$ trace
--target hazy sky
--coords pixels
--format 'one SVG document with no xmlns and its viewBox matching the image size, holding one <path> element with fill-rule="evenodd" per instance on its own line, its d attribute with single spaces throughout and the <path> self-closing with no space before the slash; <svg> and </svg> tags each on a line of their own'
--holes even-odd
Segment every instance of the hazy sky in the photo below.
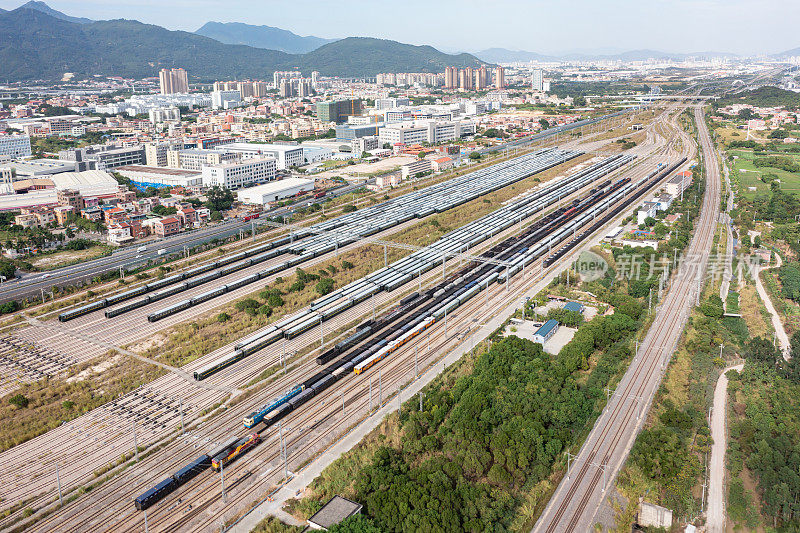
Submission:
<svg viewBox="0 0 800 533">
<path fill-rule="evenodd" d="M 193 32 L 207 21 L 243 22 L 281 27 L 302 35 L 316 35 L 321 37 L 374 36 L 415 44 L 429 44 L 448 50 L 476 50 L 495 47 L 553 53 L 580 50 L 619 51 L 646 48 L 675 52 L 717 51 L 750 54 L 779 52 L 800 46 L 800 0 L 406 0 L 402 2 L 357 0 L 45 0 L 50 6 L 71 15 L 98 19 L 127 18 Z M 13 10 L 26 0 L 0 0 L 0 7 Z"/>
</svg>

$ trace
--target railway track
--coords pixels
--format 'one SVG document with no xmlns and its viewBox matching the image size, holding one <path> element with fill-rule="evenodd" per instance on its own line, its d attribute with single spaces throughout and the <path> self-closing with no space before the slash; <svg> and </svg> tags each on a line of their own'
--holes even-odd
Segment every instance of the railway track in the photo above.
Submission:
<svg viewBox="0 0 800 533">
<path fill-rule="evenodd" d="M 682 263 L 662 303 L 657 309 L 656 319 L 639 347 L 638 353 L 572 465 L 570 473 L 562 481 L 536 525 L 534 532 L 552 532 L 590 530 L 592 526 L 594 514 L 624 461 L 636 435 L 646 417 L 648 409 L 669 360 L 676 346 L 691 305 L 700 292 L 703 273 L 717 225 L 720 184 L 715 155 L 705 125 L 701 108 L 695 107 L 695 116 L 706 161 L 707 180 L 702 209 L 695 234 L 686 254 L 693 261 Z"/>
</svg>

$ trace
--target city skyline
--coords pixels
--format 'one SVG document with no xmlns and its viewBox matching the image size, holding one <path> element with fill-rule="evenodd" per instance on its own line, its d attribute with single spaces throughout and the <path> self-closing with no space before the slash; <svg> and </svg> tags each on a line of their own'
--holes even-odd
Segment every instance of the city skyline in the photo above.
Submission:
<svg viewBox="0 0 800 533">
<path fill-rule="evenodd" d="M 344 0 L 324 17 L 308 17 L 307 13 L 321 6 L 316 0 L 298 0 L 288 9 L 284 1 L 266 1 L 263 8 L 254 10 L 251 3 L 243 0 L 223 2 L 216 0 L 168 0 L 163 2 L 132 0 L 110 3 L 93 0 L 50 0 L 48 5 L 69 15 L 99 20 L 125 18 L 162 26 L 169 29 L 194 32 L 208 21 L 237 22 L 278 27 L 299 34 L 330 38 L 370 36 L 419 45 L 428 44 L 447 52 L 465 51 L 474 52 L 494 47 L 556 55 L 571 53 L 615 53 L 629 50 L 648 49 L 674 53 L 714 52 L 747 55 L 774 54 L 800 46 L 800 40 L 793 31 L 794 21 L 800 17 L 800 4 L 783 0 L 759 1 L 759 25 L 753 24 L 752 3 L 741 0 L 682 0 L 671 2 L 657 0 L 646 5 L 628 0 L 618 0 L 601 6 L 587 0 L 573 0 L 556 5 L 549 1 L 523 2 L 516 0 L 500 0 L 487 9 L 475 1 L 457 2 L 447 0 L 433 4 L 412 0 L 405 5 L 410 13 L 426 13 L 409 26 L 407 17 L 387 17 L 381 7 Z M 19 0 L 0 0 L 0 8 L 10 10 L 24 3 Z M 536 23 L 554 15 L 558 16 L 558 23 Z M 441 25 L 443 16 L 452 23 Z"/>
</svg>

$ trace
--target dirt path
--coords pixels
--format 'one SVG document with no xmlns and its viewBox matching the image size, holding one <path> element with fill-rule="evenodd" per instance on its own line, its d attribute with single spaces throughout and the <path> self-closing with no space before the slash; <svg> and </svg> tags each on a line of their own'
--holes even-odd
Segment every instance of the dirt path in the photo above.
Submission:
<svg viewBox="0 0 800 533">
<path fill-rule="evenodd" d="M 713 442 L 709 464 L 709 485 L 706 529 L 708 533 L 723 533 L 725 529 L 725 503 L 726 499 L 725 482 L 725 454 L 727 447 L 726 416 L 727 388 L 728 384 L 727 371 L 732 370 L 741 371 L 744 365 L 740 364 L 725 369 L 718 379 L 714 394 L 711 423 L 711 433 Z"/>
<path fill-rule="evenodd" d="M 765 306 L 770 314 L 773 327 L 777 334 L 777 339 L 782 353 L 785 360 L 788 360 L 790 356 L 790 343 L 788 335 L 782 324 L 780 317 L 761 281 L 760 274 L 761 270 L 768 268 L 779 268 L 782 263 L 781 255 L 776 254 L 777 260 L 776 265 L 763 268 L 758 266 L 754 267 L 754 275 L 757 291 Z"/>
</svg>

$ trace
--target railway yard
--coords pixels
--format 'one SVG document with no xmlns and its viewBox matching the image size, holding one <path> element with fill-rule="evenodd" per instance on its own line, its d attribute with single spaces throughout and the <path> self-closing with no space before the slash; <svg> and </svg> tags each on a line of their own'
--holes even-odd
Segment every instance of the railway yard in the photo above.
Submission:
<svg viewBox="0 0 800 533">
<path fill-rule="evenodd" d="M 0 475 L 0 511 L 7 510 L 0 527 L 9 531 L 22 526 L 35 531 L 212 531 L 248 508 L 418 375 L 455 347 L 498 310 L 514 303 L 531 284 L 556 272 L 579 246 L 591 241 L 606 226 L 626 215 L 642 197 L 694 158 L 694 144 L 675 122 L 683 106 L 668 103 L 644 129 L 642 142 L 622 155 L 602 152 L 608 141 L 593 141 L 591 136 L 570 140 L 556 148 L 534 150 L 495 165 L 307 227 L 291 227 L 289 236 L 211 261 L 108 297 L 20 326 L 0 337 L 0 365 L 24 381 L 56 376 L 73 366 L 113 351 L 141 358 L 130 346 L 181 323 L 193 321 L 284 276 L 334 258 L 368 244 L 403 250 L 402 256 L 379 269 L 266 326 L 179 368 L 160 363 L 167 374 L 55 429 L 1 453 L 8 467 Z M 581 453 L 556 493 L 566 505 L 545 511 L 537 531 L 584 530 L 600 501 L 604 470 L 622 459 L 643 400 L 655 390 L 665 357 L 680 331 L 664 315 L 682 316 L 697 286 L 696 279 L 679 271 L 632 366 L 615 395 Z M 486 215 L 460 226 L 423 248 L 391 242 L 391 235 L 431 217 L 553 168 L 558 177 L 529 188 Z M 713 236 L 718 179 L 709 176 L 702 218 L 689 252 L 703 255 Z M 108 472 L 104 469 L 137 446 L 141 451 Z M 270 368 L 277 372 L 248 390 L 246 386 Z M 264 419 L 244 427 L 244 419 L 261 411 Z M 114 474 L 90 491 L 80 488 Z M 14 389 L 15 379 L 0 384 L 6 392 Z M 163 491 L 147 491 L 163 482 Z M 707 134 L 700 131 L 704 152 Z M 59 490 L 66 501 L 59 508 Z"/>
</svg>

